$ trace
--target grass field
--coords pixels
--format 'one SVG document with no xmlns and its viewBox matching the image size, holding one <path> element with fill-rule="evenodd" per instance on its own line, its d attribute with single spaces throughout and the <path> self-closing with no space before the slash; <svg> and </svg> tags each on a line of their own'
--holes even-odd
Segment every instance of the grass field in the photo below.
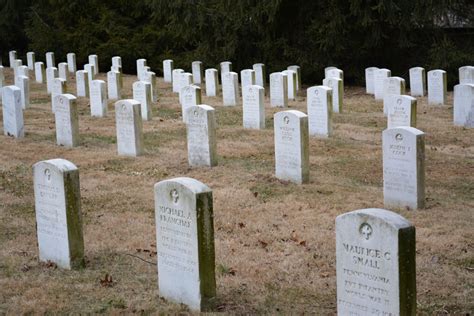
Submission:
<svg viewBox="0 0 474 316">
<path fill-rule="evenodd" d="M 113 102 L 109 102 L 109 115 L 105 118 L 91 118 L 87 99 L 78 98 L 81 145 L 73 150 L 56 146 L 54 120 L 45 86 L 31 82 L 31 107 L 24 112 L 26 136 L 19 140 L 0 135 L 0 314 L 41 313 L 186 313 L 187 307 L 166 302 L 158 297 L 154 215 L 153 184 L 161 180 L 181 176 L 192 177 L 206 184 L 213 190 L 218 303 L 217 312 L 236 314 L 336 314 L 335 216 L 359 208 L 383 207 L 381 133 L 386 127 L 381 102 L 377 102 L 360 87 L 346 87 L 344 114 L 334 114 L 334 135 L 329 139 L 310 138 L 310 183 L 300 186 L 280 181 L 274 177 L 273 114 L 283 109 L 270 108 L 268 94 L 265 99 L 267 128 L 261 131 L 243 130 L 241 107 L 222 107 L 222 97 L 210 98 L 203 96 L 203 103 L 216 107 L 218 166 L 211 168 L 189 168 L 187 159 L 185 126 L 182 122 L 177 95 L 171 93 L 171 87 L 159 78 L 160 101 L 153 108 L 153 121 L 144 122 L 145 154 L 137 158 L 119 157 L 116 152 Z M 418 99 L 417 127 L 426 133 L 426 209 L 415 211 L 395 210 L 414 224 L 417 231 L 417 298 L 419 315 L 465 315 L 474 312 L 474 130 L 452 126 L 452 95 L 450 91 L 447 105 L 440 107 L 427 106 L 426 98 Z M 66 271 L 38 262 L 33 193 L 32 165 L 39 161 L 53 158 L 68 159 L 79 167 L 80 173 L 86 261 L 86 267 L 78 271 Z M 306 112 L 305 89 L 288 107 Z M 130 98 L 134 76 L 124 76 L 125 97 Z M 75 94 L 75 81 L 70 77 L 68 90 Z M 13 82 L 11 71 L 7 69 L 7 82 Z M 105 73 L 98 76 L 105 81 Z"/>
</svg>

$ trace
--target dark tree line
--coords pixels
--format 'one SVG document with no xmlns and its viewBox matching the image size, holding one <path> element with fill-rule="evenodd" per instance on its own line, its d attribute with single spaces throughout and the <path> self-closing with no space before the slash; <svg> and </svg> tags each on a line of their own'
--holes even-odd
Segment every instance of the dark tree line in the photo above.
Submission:
<svg viewBox="0 0 474 316">
<path fill-rule="evenodd" d="M 408 67 L 422 66 L 428 69 L 440 68 L 448 71 L 448 78 L 452 84 L 456 78 L 458 67 L 474 63 L 474 7 L 471 0 L 333 0 L 329 1 L 305 0 L 115 0 L 0 0 L 0 40 L 2 60 L 7 61 L 8 50 L 16 49 L 21 58 L 30 50 L 36 52 L 38 61 L 44 59 L 44 52 L 55 51 L 57 62 L 65 60 L 67 52 L 76 52 L 78 63 L 87 62 L 87 54 L 98 54 L 100 67 L 105 71 L 110 65 L 112 56 L 122 56 L 124 72 L 135 73 L 135 59 L 146 58 L 152 69 L 160 73 L 163 59 L 173 58 L 176 66 L 189 70 L 192 60 L 201 60 L 206 67 L 216 67 L 220 61 L 231 60 L 236 70 L 247 68 L 257 62 L 266 63 L 268 72 L 282 70 L 291 64 L 300 64 L 304 81 L 310 83 L 321 82 L 324 67 L 331 65 L 338 66 L 345 70 L 346 83 L 363 83 L 364 67 L 373 66 L 386 67 L 392 70 L 392 74 L 408 78 Z"/>
</svg>

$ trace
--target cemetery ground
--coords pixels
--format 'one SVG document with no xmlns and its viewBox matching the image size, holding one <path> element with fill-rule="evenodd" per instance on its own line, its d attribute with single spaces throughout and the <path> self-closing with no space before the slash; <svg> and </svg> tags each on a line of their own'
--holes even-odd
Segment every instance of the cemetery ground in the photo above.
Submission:
<svg viewBox="0 0 474 316">
<path fill-rule="evenodd" d="M 106 118 L 91 118 L 88 99 L 78 98 L 81 145 L 73 150 L 56 146 L 54 118 L 45 86 L 31 81 L 31 107 L 25 111 L 25 138 L 19 140 L 0 135 L 0 313 L 63 313 L 78 312 L 171 313 L 187 311 L 187 307 L 166 302 L 158 297 L 153 186 L 157 181 L 180 176 L 193 177 L 213 189 L 217 287 L 217 312 L 242 314 L 298 314 L 303 313 L 336 314 L 335 216 L 352 210 L 374 207 L 383 208 L 381 132 L 386 128 L 381 102 L 366 94 L 364 88 L 346 87 L 343 114 L 333 114 L 334 132 L 330 139 L 310 138 L 310 182 L 301 186 L 277 180 L 274 175 L 273 114 L 284 109 L 269 107 L 268 90 L 265 98 L 266 130 L 246 130 L 242 128 L 242 107 L 222 107 L 222 96 L 209 98 L 203 93 L 202 102 L 216 108 L 218 166 L 211 168 L 190 168 L 187 161 L 186 134 L 177 95 L 171 92 L 171 86 L 157 78 L 160 94 L 158 104 L 154 104 L 152 121 L 144 122 L 145 155 L 135 158 L 117 156 L 113 101 L 109 101 L 109 112 Z M 448 92 L 448 106 L 427 106 L 427 98 L 418 98 L 417 128 L 426 132 L 426 209 L 416 210 L 394 209 L 416 226 L 416 259 L 418 313 L 427 315 L 468 314 L 474 310 L 474 130 L 452 126 L 452 92 Z M 38 262 L 35 222 L 32 165 L 37 161 L 62 157 L 79 166 L 80 175 L 86 267 L 76 271 L 61 270 L 52 264 Z M 290 108 L 306 112 L 306 99 L 304 90 L 299 93 L 296 101 L 289 101 Z M 125 98 L 131 98 L 135 76 L 124 76 Z M 68 92 L 75 94 L 75 81 L 68 77 Z M 7 69 L 7 82 L 12 82 L 12 73 Z M 105 73 L 98 78 L 105 80 Z"/>
</svg>

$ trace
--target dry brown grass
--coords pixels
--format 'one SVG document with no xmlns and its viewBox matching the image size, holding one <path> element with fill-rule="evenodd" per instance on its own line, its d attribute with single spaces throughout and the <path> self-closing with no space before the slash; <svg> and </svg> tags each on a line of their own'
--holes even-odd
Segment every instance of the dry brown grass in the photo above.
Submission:
<svg viewBox="0 0 474 316">
<path fill-rule="evenodd" d="M 185 127 L 181 120 L 177 97 L 170 93 L 170 87 L 158 79 L 161 93 L 159 103 L 153 108 L 154 120 L 144 123 L 146 154 L 136 159 L 120 157 L 116 155 L 114 113 L 111 106 L 108 118 L 90 118 L 87 100 L 79 98 L 81 147 L 66 149 L 55 145 L 54 119 L 44 85 L 31 84 L 32 107 L 25 112 L 26 137 L 19 141 L 0 135 L 0 314 L 81 312 L 86 313 L 179 312 L 188 310 L 158 298 L 156 266 L 127 255 L 132 254 L 155 263 L 153 184 L 167 178 L 185 176 L 196 178 L 211 187 L 214 194 L 218 311 L 237 314 L 292 313 L 334 314 L 336 310 L 335 247 L 334 219 L 341 213 L 367 207 L 383 207 L 381 152 L 381 132 L 386 126 L 381 104 L 377 103 L 360 88 L 346 88 L 345 114 L 335 115 L 335 135 L 329 140 L 310 138 L 310 183 L 299 186 L 278 181 L 273 175 L 274 165 L 272 116 L 278 110 L 269 108 L 266 97 L 267 127 L 264 131 L 248 131 L 241 127 L 241 107 L 223 108 L 220 98 L 203 98 L 203 102 L 217 109 L 219 166 L 212 168 L 189 168 L 187 162 Z M 465 314 L 473 311 L 474 225 L 474 131 L 452 126 L 452 95 L 446 107 L 427 107 L 425 98 L 418 101 L 418 128 L 426 132 L 426 173 L 427 209 L 418 211 L 396 210 L 417 226 L 417 266 L 418 308 L 420 314 Z M 64 271 L 38 263 L 31 167 L 36 161 L 58 157 L 68 159 L 80 168 L 81 187 L 87 267 L 79 271 Z M 290 102 L 290 107 L 305 111 L 305 97 L 302 93 L 296 102 Z M 124 78 L 127 98 L 131 96 L 132 75 Z M 114 282 L 110 287 L 102 286 L 100 280 L 110 274 Z M 11 72 L 6 78 L 11 82 Z"/>
</svg>

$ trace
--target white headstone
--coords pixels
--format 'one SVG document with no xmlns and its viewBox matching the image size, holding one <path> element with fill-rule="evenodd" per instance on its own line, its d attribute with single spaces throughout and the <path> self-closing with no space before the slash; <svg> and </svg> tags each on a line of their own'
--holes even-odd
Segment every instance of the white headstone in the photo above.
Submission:
<svg viewBox="0 0 474 316">
<path fill-rule="evenodd" d="M 120 85 L 121 78 L 121 73 L 117 71 L 112 70 L 108 72 L 107 73 L 107 84 L 108 98 L 112 100 L 117 100 L 122 98 L 121 86 Z"/>
<path fill-rule="evenodd" d="M 459 84 L 454 87 L 454 106 L 453 110 L 454 118 L 454 125 L 467 127 L 468 128 L 474 128 L 474 84 Z"/>
<path fill-rule="evenodd" d="M 393 95 L 393 94 L 386 97 L 387 107 L 387 128 L 392 128 L 402 126 L 407 126 L 416 127 L 416 116 L 417 102 L 416 98 L 410 96 L 404 95 Z"/>
<path fill-rule="evenodd" d="M 131 99 L 126 99 L 124 100 L 120 100 L 115 103 L 116 126 L 117 138 L 117 146 L 118 154 L 126 156 L 140 156 L 143 152 L 143 134 L 142 129 L 141 106 L 138 101 Z"/>
<path fill-rule="evenodd" d="M 61 159 L 53 159 L 38 162 L 33 166 L 36 221 L 39 255 L 39 260 L 45 262 L 51 261 L 61 268 L 68 269 L 76 269 L 84 266 L 84 245 L 82 228 L 81 198 L 80 193 L 79 170 L 74 164 L 67 160 Z"/>
<path fill-rule="evenodd" d="M 256 83 L 256 79 L 255 72 L 253 69 L 245 69 L 240 72 L 241 80 L 241 86 L 242 90 L 245 86 L 251 85 L 253 85 Z"/>
<path fill-rule="evenodd" d="M 428 105 L 443 105 L 447 103 L 447 76 L 446 71 L 442 70 L 432 70 L 428 72 Z"/>
<path fill-rule="evenodd" d="M 25 76 L 19 76 L 17 80 L 18 80 L 18 87 L 20 88 L 21 92 L 21 105 L 23 109 L 27 109 L 30 105 L 30 87 L 29 78 Z"/>
<path fill-rule="evenodd" d="M 55 59 L 54 52 L 47 52 L 46 55 L 46 68 L 50 68 L 55 67 Z"/>
<path fill-rule="evenodd" d="M 44 63 L 42 62 L 36 62 L 35 65 L 35 75 L 36 83 L 43 84 L 46 76 L 44 65 Z"/>
<path fill-rule="evenodd" d="M 121 72 L 122 66 L 122 61 L 120 56 L 115 56 L 110 60 L 112 60 L 112 64 L 111 69 L 112 70 L 116 71 Z"/>
<path fill-rule="evenodd" d="M 290 70 L 295 71 L 296 75 L 296 91 L 300 91 L 302 89 L 301 86 L 301 70 L 300 66 L 297 65 L 287 66 L 287 70 Z"/>
<path fill-rule="evenodd" d="M 106 85 L 105 81 L 101 80 L 93 80 L 90 84 L 90 101 L 91 115 L 95 117 L 103 117 L 107 115 L 107 102 L 106 89 Z"/>
<path fill-rule="evenodd" d="M 221 77 L 224 73 L 228 72 L 231 72 L 232 70 L 232 62 L 228 61 L 223 61 L 225 62 L 221 62 L 220 65 Z"/>
<path fill-rule="evenodd" d="M 255 84 L 265 88 L 266 73 L 265 66 L 263 63 L 257 63 L 253 65 L 253 69 L 255 72 Z"/>
<path fill-rule="evenodd" d="M 88 63 L 92 65 L 93 65 L 93 73 L 94 77 L 99 73 L 98 56 L 94 54 L 88 56 Z M 87 68 L 86 70 L 88 70 Z"/>
<path fill-rule="evenodd" d="M 184 122 L 187 122 L 187 109 L 190 107 L 201 104 L 201 90 L 199 86 L 193 85 L 188 85 L 183 87 L 182 88 L 180 94 L 182 109 L 182 117 Z"/>
<path fill-rule="evenodd" d="M 84 70 L 78 70 L 76 73 L 76 93 L 78 97 L 89 97 L 89 83 L 88 72 Z"/>
<path fill-rule="evenodd" d="M 58 145 L 68 147 L 75 147 L 79 145 L 79 136 L 78 117 L 78 113 L 76 101 L 76 97 L 71 94 L 61 94 L 56 96 L 54 101 L 55 105 L 55 112 L 56 140 Z"/>
<path fill-rule="evenodd" d="M 337 67 L 333 66 L 327 66 L 329 67 L 325 67 L 324 71 L 325 75 L 325 78 L 328 78 L 328 72 L 333 69 L 338 69 Z"/>
<path fill-rule="evenodd" d="M 58 64 L 58 77 L 63 79 L 67 81 L 68 65 L 67 63 L 63 62 Z"/>
<path fill-rule="evenodd" d="M 405 93 L 405 81 L 403 78 L 399 77 L 389 77 L 385 79 L 384 80 L 384 88 L 383 107 L 384 115 L 387 115 L 387 98 L 391 95 L 404 95 Z"/>
<path fill-rule="evenodd" d="M 173 80 L 173 68 L 174 70 L 173 60 L 169 59 L 167 59 L 163 61 L 163 70 L 164 82 L 169 82 L 170 84 Z"/>
<path fill-rule="evenodd" d="M 383 100 L 384 94 L 384 80 L 389 77 L 391 76 L 391 71 L 387 69 L 384 68 L 375 70 L 374 77 L 374 95 L 376 100 Z"/>
<path fill-rule="evenodd" d="M 206 96 L 211 97 L 213 97 L 217 96 L 218 86 L 218 73 L 217 69 L 211 68 L 205 70 L 205 76 L 206 92 Z"/>
<path fill-rule="evenodd" d="M 91 83 L 94 79 L 95 81 L 95 69 L 94 65 L 90 64 L 85 64 L 84 66 L 84 70 L 85 70 L 88 76 L 89 87 L 91 87 Z"/>
<path fill-rule="evenodd" d="M 227 72 L 222 75 L 222 86 L 223 102 L 224 106 L 235 106 L 239 103 L 238 78 L 238 74 L 234 72 Z"/>
<path fill-rule="evenodd" d="M 326 73 L 326 77 L 324 78 L 336 78 L 341 79 L 344 84 L 344 73 L 341 69 L 335 68 L 330 68 Z"/>
<path fill-rule="evenodd" d="M 60 78 L 55 78 L 53 81 L 52 91 L 51 92 L 51 97 L 52 111 L 54 114 L 56 105 L 55 102 L 55 97 L 58 95 L 65 94 L 67 89 L 66 82 L 64 79 Z"/>
<path fill-rule="evenodd" d="M 21 104 L 21 90 L 17 87 L 12 85 L 10 86 L 6 86 L 2 88 L 2 101 L 3 119 L 3 123 L 4 135 L 8 136 L 12 136 L 16 138 L 24 138 L 24 129 L 23 112 Z"/>
<path fill-rule="evenodd" d="M 35 53 L 33 52 L 28 52 L 27 55 L 27 65 L 29 70 L 34 70 L 35 58 Z"/>
<path fill-rule="evenodd" d="M 151 87 L 151 98 L 152 102 L 157 102 L 158 100 L 158 86 L 156 82 L 156 76 L 155 72 L 147 71 L 144 75 L 144 79 L 143 81 L 150 83 Z"/>
<path fill-rule="evenodd" d="M 216 142 L 216 130 L 215 109 L 207 105 L 202 104 L 193 106 L 186 109 L 187 146 L 188 150 L 188 162 L 190 166 L 206 166 L 211 167 L 217 165 Z"/>
<path fill-rule="evenodd" d="M 243 115 L 243 127 L 251 129 L 265 129 L 265 118 L 264 95 L 264 88 L 259 85 L 249 85 L 242 87 Z"/>
<path fill-rule="evenodd" d="M 202 62 L 200 61 L 193 61 L 192 64 L 192 70 L 193 80 L 194 84 L 201 85 L 199 84 L 203 83 L 203 69 Z"/>
<path fill-rule="evenodd" d="M 426 87 L 426 78 L 425 69 L 421 67 L 414 67 L 409 69 L 409 70 L 410 92 L 411 96 L 415 97 L 420 96 L 418 97 L 422 97 L 425 95 Z"/>
<path fill-rule="evenodd" d="M 474 66 L 463 66 L 458 69 L 459 73 L 459 83 L 462 84 L 474 84 Z"/>
<path fill-rule="evenodd" d="M 323 81 L 323 85 L 332 89 L 332 100 L 331 102 L 333 107 L 332 110 L 335 113 L 342 113 L 343 111 L 343 85 L 342 80 L 334 77 L 328 77 L 330 78 L 325 78 Z"/>
<path fill-rule="evenodd" d="M 13 50 L 11 51 L 9 51 L 9 64 L 10 68 L 14 68 L 15 66 L 15 61 L 17 58 L 17 52 Z"/>
<path fill-rule="evenodd" d="M 172 70 L 172 91 L 175 93 L 179 93 L 181 88 L 180 83 L 181 85 L 181 76 L 184 72 L 184 70 L 182 69 L 176 69 Z"/>
<path fill-rule="evenodd" d="M 337 315 L 416 315 L 416 294 L 415 229 L 406 219 L 396 213 L 382 209 L 363 209 L 339 215 L 336 219 L 336 264 L 337 286 Z"/>
<path fill-rule="evenodd" d="M 182 72 L 178 80 L 180 81 L 179 85 L 180 89 L 179 94 L 179 100 L 180 104 L 182 104 L 181 95 L 181 93 L 180 93 L 183 87 L 193 84 L 193 79 L 192 74 L 187 72 Z"/>
<path fill-rule="evenodd" d="M 73 74 L 76 73 L 77 69 L 76 61 L 76 57 L 75 53 L 68 53 L 67 56 L 67 58 L 68 72 Z"/>
<path fill-rule="evenodd" d="M 51 94 L 53 85 L 54 79 L 58 77 L 58 71 L 56 67 L 46 68 L 46 75 L 47 87 L 47 91 L 50 95 Z"/>
<path fill-rule="evenodd" d="M 140 59 L 136 60 L 137 76 L 139 81 L 142 80 L 143 80 L 143 75 L 145 71 L 145 67 L 147 66 L 147 60 L 142 58 L 143 59 Z"/>
<path fill-rule="evenodd" d="M 291 70 L 286 70 L 281 73 L 283 73 L 287 75 L 287 80 L 288 88 L 287 86 L 288 99 L 291 100 L 296 100 L 297 88 L 297 75 L 295 71 Z"/>
<path fill-rule="evenodd" d="M 158 273 L 159 291 L 160 296 L 172 301 L 185 304 L 192 310 L 199 311 L 212 311 L 215 305 L 216 290 L 213 211 L 212 192 L 210 188 L 195 179 L 187 178 L 175 178 L 156 183 L 154 187 Z"/>
<path fill-rule="evenodd" d="M 403 208 L 416 209 L 424 207 L 425 194 L 424 183 L 425 174 L 424 167 L 425 152 L 424 133 L 418 129 L 411 127 L 404 126 L 383 130 L 383 177 L 384 205 L 388 208 Z"/>
<path fill-rule="evenodd" d="M 288 106 L 288 91 L 287 93 L 288 85 L 288 76 L 280 72 L 275 72 L 270 75 L 270 101 L 271 107 L 284 107 Z"/>
<path fill-rule="evenodd" d="M 138 81 L 133 83 L 133 99 L 139 102 L 141 107 L 141 116 L 144 121 L 148 121 L 152 119 L 152 105 L 151 84 L 148 82 L 142 81 Z"/>
<path fill-rule="evenodd" d="M 308 117 L 309 135 L 321 137 L 329 137 L 332 133 L 332 89 L 325 86 L 314 86 L 307 89 L 307 109 Z"/>
<path fill-rule="evenodd" d="M 13 66 L 14 74 L 14 80 L 16 80 L 16 79 L 19 74 L 18 75 L 18 70 L 22 65 L 22 60 L 20 59 L 16 59 L 14 62 L 14 68 Z"/>
<path fill-rule="evenodd" d="M 365 74 L 366 88 L 366 92 L 367 94 L 371 94 L 373 95 L 375 90 L 374 87 L 374 81 L 375 71 L 379 69 L 380 68 L 374 67 L 369 67 L 365 69 Z"/>
<path fill-rule="evenodd" d="M 298 184 L 307 183 L 309 180 L 309 147 L 308 124 L 308 119 L 307 115 L 299 111 L 293 110 L 277 112 L 274 117 L 275 159 L 275 174 L 277 178 L 293 182 Z"/>
</svg>

